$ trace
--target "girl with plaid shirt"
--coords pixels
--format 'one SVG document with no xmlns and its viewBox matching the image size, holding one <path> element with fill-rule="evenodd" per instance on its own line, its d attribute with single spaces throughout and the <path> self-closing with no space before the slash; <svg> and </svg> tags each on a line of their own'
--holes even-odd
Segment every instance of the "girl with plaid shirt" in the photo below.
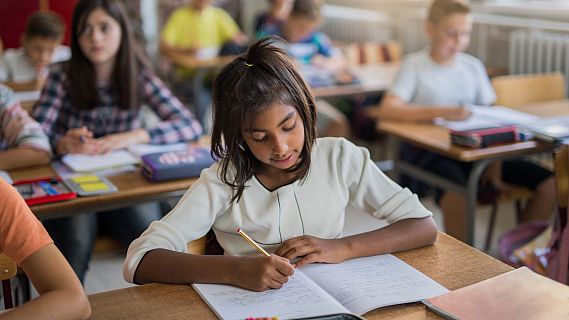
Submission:
<svg viewBox="0 0 569 320">
<path fill-rule="evenodd" d="M 72 25 L 72 58 L 67 62 L 56 64 L 51 68 L 39 101 L 32 113 L 48 135 L 52 146 L 59 156 L 69 153 L 102 154 L 137 143 L 165 144 L 197 139 L 202 133 L 202 128 L 192 115 L 171 93 L 148 67 L 142 53 L 134 39 L 125 10 L 119 0 L 80 0 L 75 8 Z M 97 230 L 97 223 L 126 246 L 139 235 L 152 221 L 161 218 L 158 202 L 94 214 L 80 214 L 67 218 L 49 221 L 44 224 L 82 281 L 87 268 Z M 149 106 L 161 120 L 151 128 L 143 127 L 141 104 Z"/>
</svg>

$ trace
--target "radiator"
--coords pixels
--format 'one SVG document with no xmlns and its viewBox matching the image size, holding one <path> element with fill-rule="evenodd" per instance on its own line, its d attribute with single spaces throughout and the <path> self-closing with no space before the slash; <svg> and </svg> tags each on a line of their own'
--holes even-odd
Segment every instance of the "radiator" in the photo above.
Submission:
<svg viewBox="0 0 569 320">
<path fill-rule="evenodd" d="M 511 32 L 510 36 L 509 55 L 509 69 L 511 74 L 546 73 L 558 71 L 563 73 L 566 79 L 569 79 L 569 34 L 554 33 L 535 30 L 519 29 Z"/>
<path fill-rule="evenodd" d="M 380 12 L 364 9 L 357 9 L 346 7 L 330 5 L 325 5 L 323 9 L 324 23 L 320 29 L 333 40 L 337 42 L 349 43 L 356 42 L 383 42 L 391 40 L 390 18 Z"/>
</svg>

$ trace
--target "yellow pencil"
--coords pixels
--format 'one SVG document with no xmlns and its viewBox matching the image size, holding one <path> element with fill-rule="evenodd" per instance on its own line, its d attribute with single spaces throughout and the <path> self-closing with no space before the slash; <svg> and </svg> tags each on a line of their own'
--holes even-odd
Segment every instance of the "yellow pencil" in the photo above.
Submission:
<svg viewBox="0 0 569 320">
<path fill-rule="evenodd" d="M 270 256 L 271 255 L 260 246 L 252 239 L 241 229 L 239 229 L 241 228 L 237 229 L 237 232 L 246 240 L 253 246 L 258 250 L 256 251 L 258 251 L 266 256 Z"/>
</svg>

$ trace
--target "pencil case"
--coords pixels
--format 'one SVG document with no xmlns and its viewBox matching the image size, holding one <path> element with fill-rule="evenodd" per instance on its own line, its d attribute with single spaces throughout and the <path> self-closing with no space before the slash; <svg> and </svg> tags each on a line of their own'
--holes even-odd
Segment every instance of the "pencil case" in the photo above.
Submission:
<svg viewBox="0 0 569 320">
<path fill-rule="evenodd" d="M 450 133 L 451 142 L 454 144 L 474 148 L 482 148 L 497 144 L 520 141 L 520 134 L 516 126 L 506 126 L 504 127 L 500 127 L 471 130 L 451 130 Z"/>
<path fill-rule="evenodd" d="M 159 181 L 186 178 L 199 176 L 202 170 L 210 166 L 214 161 L 210 153 L 209 149 L 201 147 L 192 146 L 185 150 L 177 151 L 172 151 L 149 154 L 142 156 L 142 174 L 151 181 Z"/>
<path fill-rule="evenodd" d="M 13 185 L 29 206 L 66 200 L 76 198 L 77 194 L 71 190 L 64 184 L 60 178 L 56 177 L 43 177 L 43 178 L 24 180 L 15 181 Z"/>
</svg>

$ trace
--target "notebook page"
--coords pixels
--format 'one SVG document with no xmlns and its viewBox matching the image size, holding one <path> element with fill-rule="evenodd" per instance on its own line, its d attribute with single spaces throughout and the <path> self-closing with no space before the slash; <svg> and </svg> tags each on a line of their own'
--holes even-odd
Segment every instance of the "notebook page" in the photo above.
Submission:
<svg viewBox="0 0 569 320">
<path fill-rule="evenodd" d="M 286 319 L 349 312 L 300 271 L 296 269 L 294 279 L 290 278 L 288 282 L 280 289 L 255 292 L 228 285 L 204 284 L 191 284 L 195 289 L 221 319 L 244 319 L 250 317 L 258 318 L 263 317 L 273 317 L 277 316 L 281 319 Z"/>
<path fill-rule="evenodd" d="M 448 292 L 448 290 L 430 278 L 393 255 L 388 254 L 348 260 L 339 264 L 314 264 L 301 267 L 302 271 L 352 313 L 361 314 L 380 307 L 418 301 L 443 294 Z"/>
<path fill-rule="evenodd" d="M 72 169 L 77 172 L 93 171 L 125 165 L 129 165 L 139 163 L 138 159 L 126 150 L 118 150 L 106 154 L 100 155 L 68 154 L 62 157 L 62 162 L 64 163 Z"/>
</svg>

